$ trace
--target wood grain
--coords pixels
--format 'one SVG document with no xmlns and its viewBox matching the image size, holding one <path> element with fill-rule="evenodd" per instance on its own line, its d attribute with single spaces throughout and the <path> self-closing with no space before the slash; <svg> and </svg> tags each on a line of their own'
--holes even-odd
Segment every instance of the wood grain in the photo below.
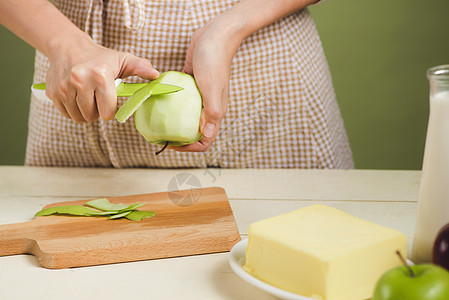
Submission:
<svg viewBox="0 0 449 300">
<path fill-rule="evenodd" d="M 35 255 L 43 267 L 54 269 L 95 265 L 142 260 L 229 251 L 240 238 L 236 223 L 224 189 L 215 187 L 194 190 L 184 190 L 177 193 L 170 192 L 112 197 L 108 198 L 111 202 L 130 204 L 138 201 L 149 203 L 138 209 L 156 211 L 155 217 L 136 222 L 125 219 L 109 220 L 104 217 L 83 217 L 57 216 L 39 217 L 24 223 L 0 225 L 0 256 L 28 253 Z M 180 207 L 179 199 L 183 197 L 196 200 L 191 193 L 200 194 L 197 200 Z M 76 204 L 84 204 L 87 200 L 56 203 L 45 207 Z"/>
</svg>

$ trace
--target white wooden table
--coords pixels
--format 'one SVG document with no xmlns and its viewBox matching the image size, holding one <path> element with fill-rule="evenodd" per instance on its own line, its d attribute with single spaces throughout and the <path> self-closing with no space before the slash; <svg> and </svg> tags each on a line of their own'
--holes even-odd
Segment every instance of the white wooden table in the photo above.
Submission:
<svg viewBox="0 0 449 300">
<path fill-rule="evenodd" d="M 179 173 L 187 172 L 197 177 L 202 187 L 219 186 L 226 189 L 242 237 L 246 236 L 248 225 L 255 221 L 280 214 L 315 203 L 320 203 L 335 207 L 370 221 L 396 229 L 406 234 L 410 248 L 414 227 L 420 177 L 420 171 L 328 170 L 266 169 L 211 169 L 181 170 L 127 169 L 123 170 L 105 169 L 13 167 L 1 166 L 0 171 L 0 224 L 23 222 L 30 220 L 44 205 L 56 202 L 106 196 L 115 196 L 166 191 L 170 180 Z M 0 299 L 209 299 L 274 299 L 273 297 L 249 285 L 234 274 L 228 264 L 228 253 L 215 254 L 59 270 L 49 270 L 41 267 L 33 255 L 0 257 Z"/>
</svg>

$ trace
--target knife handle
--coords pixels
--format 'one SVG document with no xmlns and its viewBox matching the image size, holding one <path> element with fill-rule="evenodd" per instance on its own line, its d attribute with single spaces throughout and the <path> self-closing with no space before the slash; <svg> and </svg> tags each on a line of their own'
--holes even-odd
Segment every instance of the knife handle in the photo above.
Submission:
<svg viewBox="0 0 449 300">
<path fill-rule="evenodd" d="M 45 93 L 47 91 L 44 89 L 38 89 L 33 86 L 35 85 L 32 85 L 31 88 L 32 93 L 38 100 L 45 101 L 50 101 L 51 103 L 51 99 L 48 98 Z M 116 89 L 121 82 L 122 84 L 122 79 L 118 78 L 115 81 L 115 83 Z"/>
</svg>

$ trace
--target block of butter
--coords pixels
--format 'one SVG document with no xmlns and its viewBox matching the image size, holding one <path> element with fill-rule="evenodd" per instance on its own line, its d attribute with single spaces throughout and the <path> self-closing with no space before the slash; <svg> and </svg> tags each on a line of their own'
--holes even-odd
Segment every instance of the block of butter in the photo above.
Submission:
<svg viewBox="0 0 449 300">
<path fill-rule="evenodd" d="M 278 216 L 259 221 L 250 225 L 248 232 L 249 238 L 244 269 L 253 276 L 272 285 L 285 290 L 315 299 L 338 300 L 358 300 L 367 299 L 372 296 L 376 282 L 384 272 L 401 264 L 396 252 L 398 249 L 402 255 L 406 256 L 406 239 L 405 235 L 395 230 L 378 225 L 361 219 L 334 208 L 323 205 L 312 205 Z"/>
</svg>

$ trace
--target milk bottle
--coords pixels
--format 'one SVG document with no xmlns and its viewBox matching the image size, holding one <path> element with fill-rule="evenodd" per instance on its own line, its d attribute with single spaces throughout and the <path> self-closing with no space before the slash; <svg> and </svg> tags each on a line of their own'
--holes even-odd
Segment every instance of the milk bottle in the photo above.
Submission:
<svg viewBox="0 0 449 300">
<path fill-rule="evenodd" d="M 445 224 L 449 223 L 449 65 L 443 65 L 429 69 L 427 74 L 430 82 L 430 113 L 427 131 L 422 174 L 418 206 L 418 211 L 413 243 L 412 254 L 412 261 L 416 263 L 430 262 L 432 251 L 434 241 L 438 232 Z"/>
</svg>

